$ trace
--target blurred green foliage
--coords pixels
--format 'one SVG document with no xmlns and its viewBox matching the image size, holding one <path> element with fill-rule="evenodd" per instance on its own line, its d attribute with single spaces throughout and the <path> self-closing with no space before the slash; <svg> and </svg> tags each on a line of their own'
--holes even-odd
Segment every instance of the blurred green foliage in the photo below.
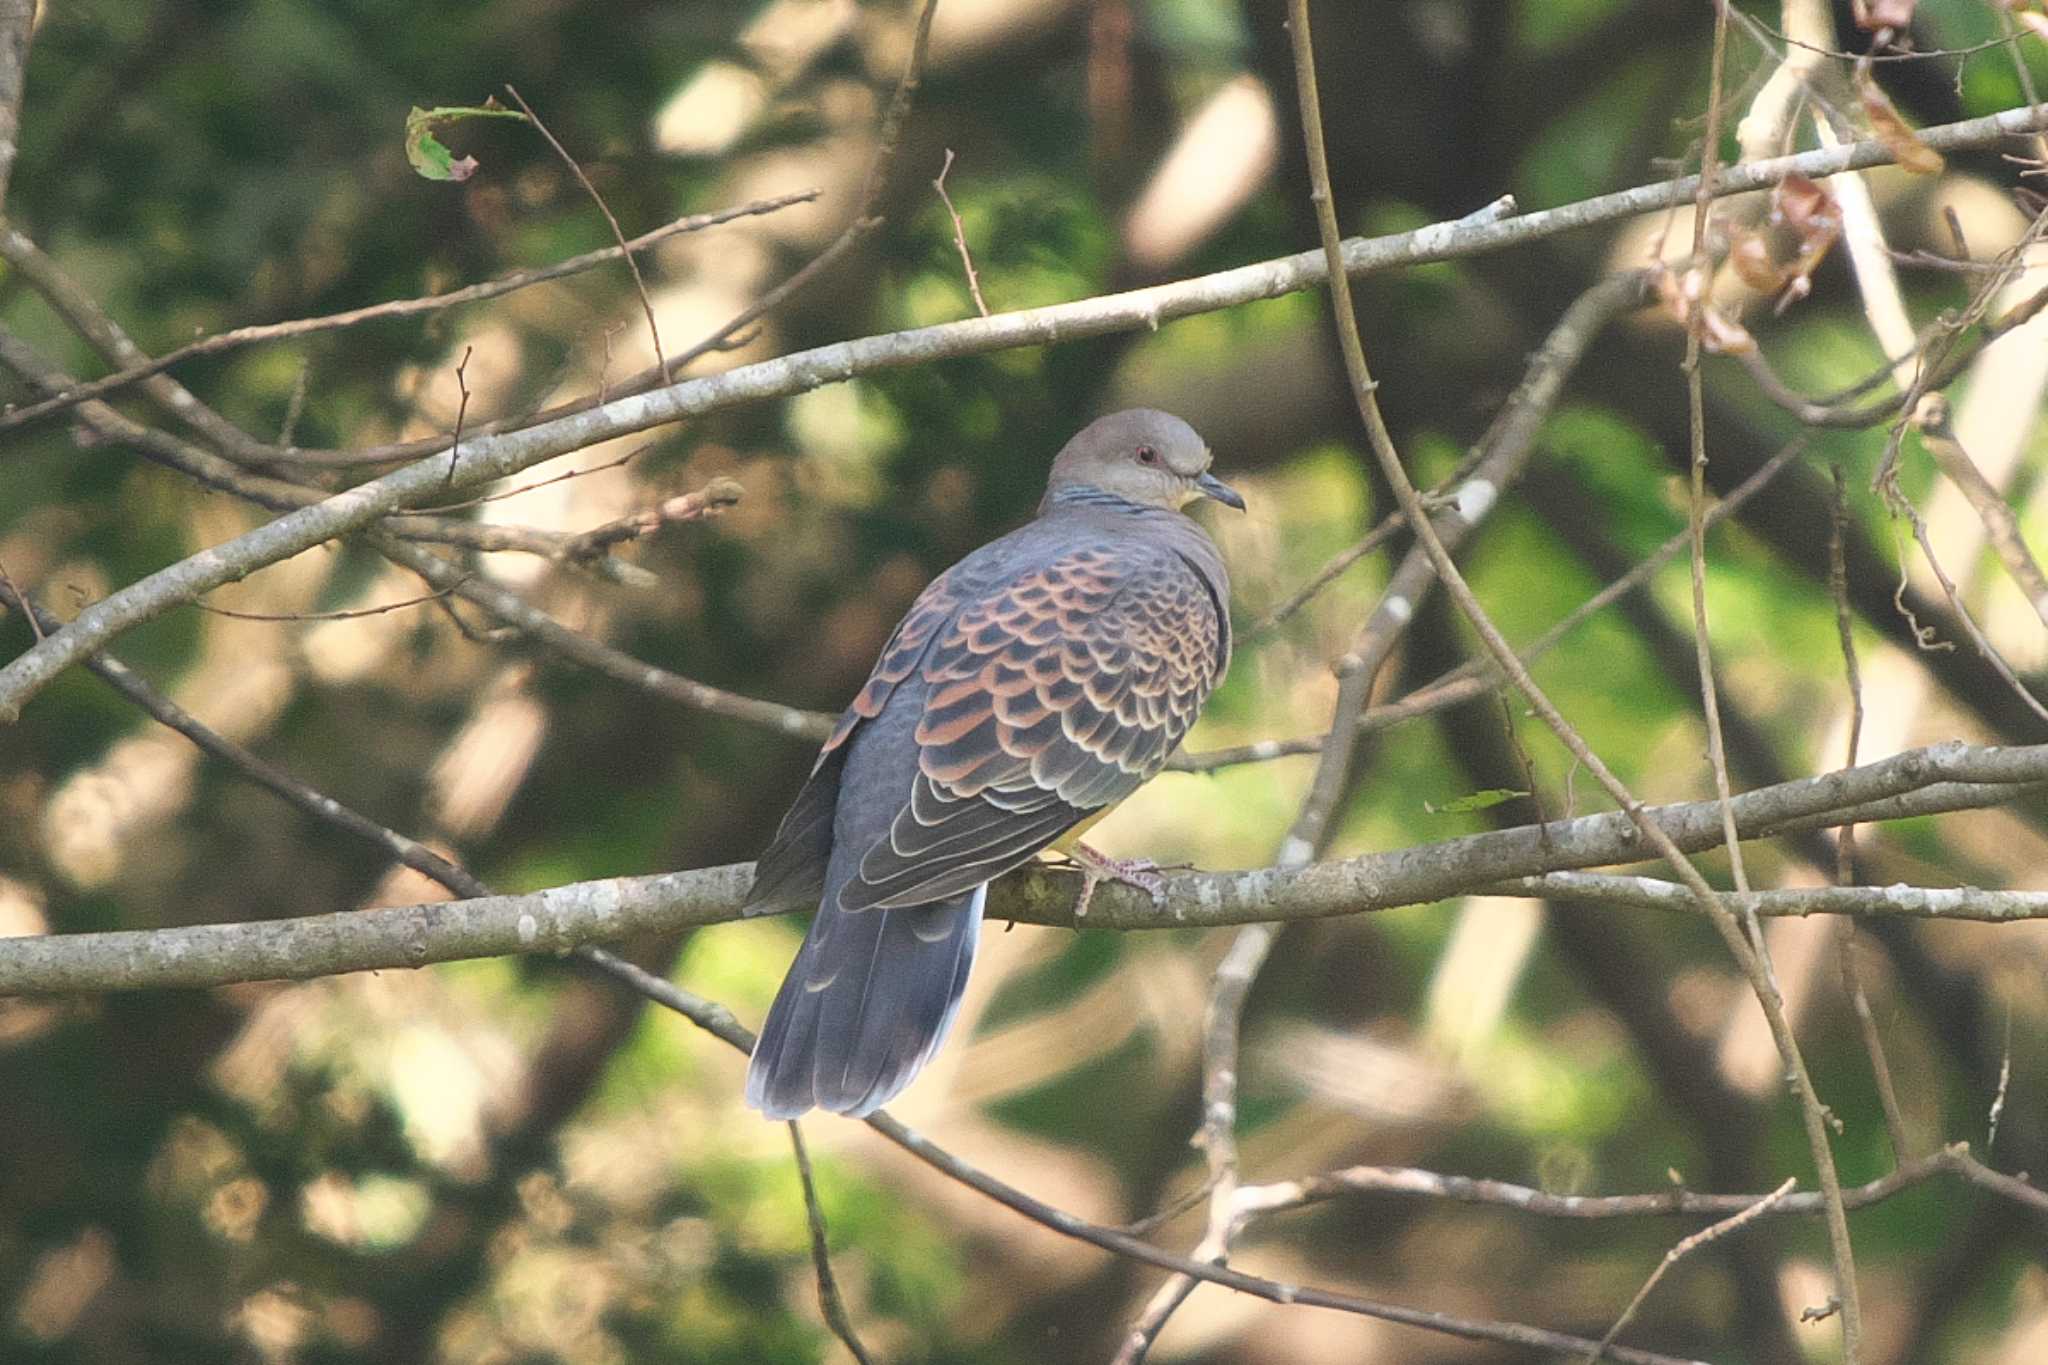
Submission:
<svg viewBox="0 0 2048 1365">
<path fill-rule="evenodd" d="M 275 986 L 0 1005 L 0 1358 L 9 1361 L 806 1361 L 830 1358 L 786 1134 L 738 1105 L 739 1059 L 678 1021 L 539 959 Z M 520 89 L 579 159 L 628 233 L 758 195 L 821 186 L 821 204 L 671 242 L 645 259 L 670 355 L 814 256 L 848 212 L 907 32 L 901 6 L 844 1 L 395 5 L 374 0 L 82 0 L 48 7 L 36 34 L 8 213 L 145 347 L 464 285 L 610 243 L 602 217 L 531 129 L 466 122 L 439 135 L 482 168 L 464 184 L 428 184 L 406 166 L 406 112 Z M 566 621 L 695 679 L 824 711 L 844 704 L 903 606 L 947 562 L 1030 513 L 1051 452 L 1091 414 L 1141 400 L 1195 419 L 1253 512 L 1210 521 L 1231 563 L 1241 631 L 1384 515 L 1316 297 L 1304 294 L 1107 338 L 901 369 L 662 433 L 634 464 L 475 512 L 573 531 L 719 474 L 746 484 L 740 508 L 629 550 L 664 586 L 639 593 L 510 556 L 489 564 Z M 1515 940 L 1464 903 L 1290 926 L 1251 998 L 1240 1116 L 1248 1181 L 1373 1161 L 1524 1182 L 1565 1193 L 1766 1189 L 1808 1165 L 1796 1118 L 1740 1028 L 1739 988 L 1701 923 L 1555 905 Z M 661 703 L 522 648 L 473 642 L 428 606 L 356 621 L 260 623 L 183 610 L 121 638 L 118 654 L 221 730 L 375 819 L 448 848 L 500 890 L 753 857 L 811 760 L 787 737 Z M 1271 95 L 1273 159 L 1164 273 L 1182 276 L 1295 252 L 1311 242 L 1277 0 L 1017 1 L 1000 29 L 942 2 L 939 41 L 870 239 L 715 365 L 972 314 L 951 220 L 929 185 L 950 148 L 949 188 L 991 307 L 1009 311 L 1157 281 L 1131 247 L 1132 204 L 1208 100 L 1244 75 Z M 1317 6 L 1342 217 L 1373 233 L 1456 217 L 1508 190 L 1535 209 L 1659 177 L 1697 136 L 1711 11 L 1675 0 L 1353 5 Z M 966 1025 L 902 1112 L 1004 1178 L 1100 1222 L 1142 1218 L 1199 1186 L 1197 1033 L 1217 937 L 989 929 Z M 205 762 L 82 673 L 51 686 L 0 740 L 0 933 L 275 918 L 431 898 L 432 887 Z M 1107 1358 L 1156 1283 L 939 1180 L 848 1124 L 810 1124 L 835 1268 L 878 1358 L 978 1362 Z M 176 377 L 258 437 L 347 450 L 449 430 L 465 355 L 473 421 L 591 392 L 651 358 L 629 278 L 609 267 L 486 305 L 249 348 L 179 366 Z M 1679 332 L 1650 312 L 1610 328 L 1543 427 L 1528 490 L 1511 490 L 1463 557 L 1501 628 L 1526 641 L 1685 525 Z M 1278 1276 L 1598 1335 L 1680 1230 L 1670 1219 L 1584 1223 L 1390 1199 L 1336 1203 L 1260 1226 L 1245 1263 Z M 1832 766 L 1843 693 L 1821 518 L 1775 523 L 1845 465 L 1868 600 L 1890 594 L 1896 529 L 1866 489 L 1882 432 L 1823 433 L 1805 467 L 1711 539 L 1710 602 L 1726 707 L 1760 738 L 1735 761 L 1743 785 Z M 1595 233 L 1362 281 L 1361 314 L 1399 442 L 1421 475 L 1442 478 L 1486 427 L 1565 304 L 1604 269 L 1641 265 L 1640 242 Z M 1863 955 L 1916 1139 L 1980 1138 L 2002 1058 L 2013 1070 L 1994 1160 L 2008 1170 L 2048 1166 L 2038 934 L 1885 926 Z M 0 436 L 0 564 L 61 615 L 264 517 L 59 421 Z M 2038 1215 L 1942 1185 L 1855 1215 L 1876 1360 L 2015 1360 L 2046 1290 Z M 1491 699 L 1365 739 L 1327 851 L 1395 848 L 1537 818 L 1528 800 L 1481 805 L 1472 794 L 1535 785 L 1548 817 L 1590 809 L 1592 785 L 1518 704 Z M 1540 663 L 1536 676 L 1601 753 L 1649 800 L 1706 791 L 1683 560 Z M 1826 1254 L 1815 1225 L 1779 1221 L 1684 1263 L 1628 1339 L 1724 1362 L 1831 1358 L 1832 1326 L 1794 1326 Z M 1390 571 L 1382 552 L 1240 654 L 1191 748 L 1320 734 L 1342 654 Z M 1267 865 L 1303 797 L 1309 758 L 1161 778 L 1102 829 L 1112 848 L 1211 867 Z M 1157 1356 L 1242 1361 L 1524 1359 L 1201 1292 Z M 2039 802 L 2016 813 L 1916 821 L 1864 836 L 1868 880 L 2031 882 L 2041 851 Z M 1893 1163 L 1869 1068 L 1827 962 L 1805 970 L 1802 1037 L 1836 1118 L 1844 1179 L 1871 1180 Z M 1881 363 L 1845 264 L 1831 258 L 1798 309 L 1750 319 L 1786 383 L 1823 394 Z M 753 922 L 627 949 L 755 1021 L 795 946 L 798 924 Z M 365 606 L 420 591 L 363 550 L 324 548 L 213 595 L 216 606 L 289 614 Z M 1924 124 L 2019 102 L 2011 58 L 1994 51 L 1887 68 L 1893 98 Z M 1955 653 L 1913 658 L 1931 688 L 1908 734 L 2019 738 L 2008 696 Z M 1731 483 L 1793 431 L 1732 362 L 1708 362 L 1714 479 Z M 107 368 L 14 274 L 0 275 L 0 323 L 75 375 Z M 1380 688 L 1392 698 L 1468 655 L 1470 634 L 1432 600 Z M 1956 158 L 1946 183 L 1995 226 L 2018 171 L 1991 154 Z M 1998 31 L 1979 0 L 1928 0 L 1920 45 L 1961 48 Z M 1896 245 L 1948 248 L 1925 186 L 1886 183 Z M 1917 323 L 1966 301 L 1968 279 L 1920 270 L 1905 279 Z M 1808 875 L 1814 847 L 1757 850 L 1758 879 Z M 1875 657 L 1902 627 L 1859 598 L 1858 645 Z M 1730 51 L 1738 100 L 1763 63 L 1740 34 Z M 2022 413 L 2021 494 L 2048 451 Z M 1154 1234 L 1178 1249 L 1199 1237 L 1199 1207 Z M 172 414 L 131 392 L 121 409 L 175 430 Z M 1934 480 L 1915 456 L 1902 486 L 1923 503 Z M 0 655 L 32 642 L 2 617 Z"/>
</svg>

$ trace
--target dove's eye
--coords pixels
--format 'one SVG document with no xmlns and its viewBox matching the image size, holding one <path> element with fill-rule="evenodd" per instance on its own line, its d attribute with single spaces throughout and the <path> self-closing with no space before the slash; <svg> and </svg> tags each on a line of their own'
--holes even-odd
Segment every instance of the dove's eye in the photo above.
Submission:
<svg viewBox="0 0 2048 1365">
<path fill-rule="evenodd" d="M 1159 454 L 1157 449 L 1150 445 L 1141 445 L 1135 450 L 1136 457 L 1142 464 L 1153 465 L 1158 464 Z"/>
</svg>

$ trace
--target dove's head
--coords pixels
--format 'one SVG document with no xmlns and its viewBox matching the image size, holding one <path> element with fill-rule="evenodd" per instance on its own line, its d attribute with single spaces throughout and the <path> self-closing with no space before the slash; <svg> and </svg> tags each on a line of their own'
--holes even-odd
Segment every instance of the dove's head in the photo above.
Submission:
<svg viewBox="0 0 2048 1365">
<path fill-rule="evenodd" d="M 1241 496 L 1209 472 L 1212 455 L 1207 445 L 1186 421 L 1154 409 L 1131 409 L 1099 418 L 1076 434 L 1056 456 L 1048 481 L 1048 505 L 1068 489 L 1094 489 L 1142 505 L 1177 509 L 1198 497 L 1208 497 L 1240 510 L 1245 506 Z"/>
</svg>

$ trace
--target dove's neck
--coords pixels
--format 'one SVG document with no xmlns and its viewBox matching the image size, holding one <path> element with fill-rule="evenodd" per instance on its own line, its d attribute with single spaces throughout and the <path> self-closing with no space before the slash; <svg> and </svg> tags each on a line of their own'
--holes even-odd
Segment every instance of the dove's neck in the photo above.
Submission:
<svg viewBox="0 0 2048 1365">
<path fill-rule="evenodd" d="M 1204 577 L 1217 602 L 1219 611 L 1227 614 L 1228 574 L 1213 540 L 1195 520 L 1176 509 L 1140 503 L 1088 485 L 1062 485 L 1048 490 L 1039 507 L 1040 519 L 1067 518 L 1091 524 L 1112 535 L 1141 534 L 1152 543 L 1175 551 Z"/>
<path fill-rule="evenodd" d="M 1178 513 L 1170 509 L 1142 504 L 1093 486 L 1077 484 L 1066 484 L 1049 489 L 1042 500 L 1037 513 L 1042 517 L 1065 511 L 1099 510 L 1146 517 L 1179 517 Z"/>
</svg>

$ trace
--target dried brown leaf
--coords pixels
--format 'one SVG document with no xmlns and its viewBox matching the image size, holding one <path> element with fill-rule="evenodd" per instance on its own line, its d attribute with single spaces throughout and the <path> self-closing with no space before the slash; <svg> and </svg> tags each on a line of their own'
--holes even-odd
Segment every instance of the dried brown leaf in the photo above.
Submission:
<svg viewBox="0 0 2048 1365">
<path fill-rule="evenodd" d="M 1941 155 L 1922 141 L 1898 111 L 1890 99 L 1876 83 L 1867 58 L 1857 64 L 1856 83 L 1864 111 L 1875 136 L 1885 144 L 1901 167 L 1917 174 L 1937 174 L 1945 167 L 1945 161 Z"/>
<path fill-rule="evenodd" d="M 1739 278 L 1751 288 L 1763 293 L 1773 293 L 1783 285 L 1783 277 L 1762 234 L 1745 229 L 1739 232 L 1732 244 L 1729 259 Z"/>
<path fill-rule="evenodd" d="M 1780 315 L 1792 304 L 1808 296 L 1811 291 L 1811 277 L 1842 232 L 1842 216 L 1838 202 L 1826 187 L 1803 176 L 1790 176 L 1774 189 L 1769 220 L 1795 234 L 1798 246 L 1792 262 L 1779 273 L 1785 289 L 1774 305 Z"/>
<path fill-rule="evenodd" d="M 1918 0 L 1855 0 L 1852 9 L 1857 26 L 1867 32 L 1888 28 L 1902 30 L 1910 26 Z"/>
<path fill-rule="evenodd" d="M 1840 208 L 1831 192 L 1823 185 L 1802 175 L 1788 176 L 1773 189 L 1771 217 L 1801 233 L 1803 237 L 1812 232 L 1825 231 L 1831 234 L 1839 232 L 1841 223 Z"/>
</svg>

